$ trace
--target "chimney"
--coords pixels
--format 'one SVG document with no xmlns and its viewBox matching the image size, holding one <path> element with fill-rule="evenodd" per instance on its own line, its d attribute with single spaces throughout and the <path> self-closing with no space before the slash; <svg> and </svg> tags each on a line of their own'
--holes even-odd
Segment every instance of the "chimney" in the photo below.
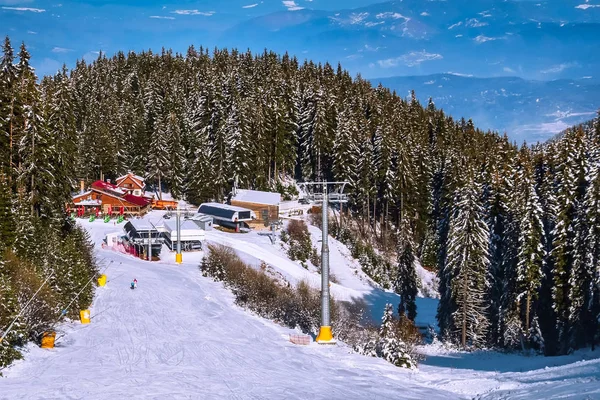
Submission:
<svg viewBox="0 0 600 400">
<path fill-rule="evenodd" d="M 80 192 L 83 193 L 85 192 L 85 183 L 83 179 L 81 179 L 80 182 Z"/>
</svg>

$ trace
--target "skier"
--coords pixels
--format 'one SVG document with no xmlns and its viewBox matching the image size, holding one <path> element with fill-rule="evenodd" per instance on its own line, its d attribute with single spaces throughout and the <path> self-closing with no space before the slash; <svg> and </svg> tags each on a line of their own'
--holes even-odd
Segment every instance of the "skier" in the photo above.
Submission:
<svg viewBox="0 0 600 400">
<path fill-rule="evenodd" d="M 137 286 L 137 281 L 135 278 L 131 283 L 131 287 L 130 287 L 132 290 L 136 288 Z"/>
</svg>

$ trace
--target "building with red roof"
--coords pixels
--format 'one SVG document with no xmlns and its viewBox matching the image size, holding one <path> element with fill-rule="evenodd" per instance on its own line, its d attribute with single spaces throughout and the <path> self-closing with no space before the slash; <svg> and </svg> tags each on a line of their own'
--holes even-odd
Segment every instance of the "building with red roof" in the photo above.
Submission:
<svg viewBox="0 0 600 400">
<path fill-rule="evenodd" d="M 74 196 L 70 207 L 78 209 L 83 209 L 87 214 L 92 213 L 99 212 L 105 215 L 116 215 L 120 214 L 129 215 L 143 215 L 149 211 L 151 206 L 152 200 L 141 196 L 137 196 L 107 181 L 98 180 L 92 183 L 88 191 L 82 192 Z"/>
</svg>

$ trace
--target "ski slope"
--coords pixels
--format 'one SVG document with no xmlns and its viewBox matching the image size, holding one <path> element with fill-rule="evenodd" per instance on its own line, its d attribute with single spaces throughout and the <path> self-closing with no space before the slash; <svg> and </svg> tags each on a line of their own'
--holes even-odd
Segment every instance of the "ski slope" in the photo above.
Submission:
<svg viewBox="0 0 600 400">
<path fill-rule="evenodd" d="M 29 344 L 24 359 L 3 371 L 4 377 L 0 378 L 0 399 L 118 399 L 126 397 L 136 399 L 387 399 L 548 399 L 555 398 L 600 399 L 600 352 L 581 351 L 569 356 L 551 358 L 529 357 L 491 352 L 465 353 L 447 350 L 438 345 L 423 346 L 421 350 L 427 357 L 415 372 L 397 368 L 381 360 L 353 354 L 342 342 L 336 346 L 295 346 L 288 341 L 288 334 L 296 332 L 255 316 L 236 306 L 230 293 L 221 284 L 202 277 L 198 269 L 202 253 L 185 253 L 183 265 L 175 265 L 173 253 L 163 250 L 163 261 L 151 263 L 99 248 L 104 234 L 117 230 L 114 226 L 97 221 L 93 223 L 80 222 L 87 228 L 96 244 L 99 258 L 110 264 L 106 272 L 109 280 L 106 287 L 98 288 L 91 308 L 92 324 L 84 325 L 74 322 L 61 325 L 56 349 L 44 350 Z M 250 260 L 267 260 L 279 264 L 277 271 L 296 279 L 305 279 L 305 269 L 285 258 L 284 254 L 266 238 L 213 232 L 209 240 L 231 246 Z M 340 285 L 335 289 L 349 296 L 358 293 L 376 302 L 386 295 L 377 292 L 368 293 L 369 284 L 352 271 L 339 270 Z M 131 291 L 128 284 L 134 277 L 138 279 L 138 289 Z M 342 257 L 345 251 L 336 245 Z"/>
<path fill-rule="evenodd" d="M 55 350 L 44 350 L 31 345 L 24 359 L 5 371 L 6 378 L 0 378 L 0 399 L 38 399 L 61 398 L 110 399 L 128 398 L 179 399 L 269 399 L 278 398 L 301 399 L 352 399 L 356 398 L 391 399 L 403 392 L 407 398 L 448 399 L 448 393 L 410 381 L 410 374 L 382 361 L 352 354 L 342 346 L 295 346 L 286 339 L 292 331 L 251 315 L 234 305 L 231 294 L 220 284 L 202 277 L 198 269 L 197 252 L 180 266 L 170 262 L 150 263 L 110 251 L 98 249 L 98 257 L 112 262 L 106 271 L 109 281 L 105 287 L 98 289 L 91 311 L 92 321 L 88 326 L 75 323 L 65 326 L 66 335 L 58 341 Z M 90 224 L 93 237 L 97 244 L 105 232 L 113 231 L 114 227 L 95 222 Z M 128 285 L 134 277 L 138 279 L 138 288 L 132 291 Z M 401 379 L 388 379 L 389 375 L 405 377 Z"/>
</svg>

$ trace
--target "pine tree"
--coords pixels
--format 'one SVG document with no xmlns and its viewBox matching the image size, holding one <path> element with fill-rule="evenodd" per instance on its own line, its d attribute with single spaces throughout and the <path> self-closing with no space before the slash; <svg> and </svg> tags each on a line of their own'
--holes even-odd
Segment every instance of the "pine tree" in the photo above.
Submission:
<svg viewBox="0 0 600 400">
<path fill-rule="evenodd" d="M 162 180 L 164 175 L 164 171 L 167 171 L 169 164 L 167 133 L 168 119 L 168 114 L 165 116 L 164 103 L 164 99 L 161 88 L 156 82 L 150 85 L 146 94 L 146 125 L 151 142 L 148 155 L 148 161 L 146 179 L 155 179 L 157 183 L 157 191 L 159 199 L 162 199 Z"/>
<path fill-rule="evenodd" d="M 73 94 L 66 67 L 64 65 L 62 71 L 54 77 L 53 88 L 46 88 L 46 102 L 48 102 L 46 119 L 47 121 L 48 139 L 51 143 L 49 155 L 49 162 L 52 166 L 52 184 L 50 195 L 50 207 L 53 207 L 52 214 L 57 215 L 62 215 L 64 205 L 71 200 L 70 193 L 73 189 L 76 176 L 75 166 L 77 149 L 77 134 L 73 103 Z"/>
<path fill-rule="evenodd" d="M 315 103 L 312 90 L 309 87 L 298 102 L 297 106 L 300 117 L 300 122 L 298 127 L 300 167 L 302 181 L 310 181 L 316 179 L 315 168 L 315 158 L 318 157 L 313 133 L 313 122 L 315 110 Z"/>
<path fill-rule="evenodd" d="M 27 259 L 33 259 L 33 250 L 31 243 L 35 243 L 35 238 L 36 222 L 31 212 L 31 208 L 26 196 L 25 189 L 21 186 L 18 193 L 15 196 L 13 200 L 14 215 L 13 219 L 15 224 L 15 238 L 13 246 L 13 249 L 17 256 Z"/>
<path fill-rule="evenodd" d="M 240 115 L 240 106 L 236 99 L 232 104 L 227 117 L 223 126 L 223 135 L 225 139 L 225 148 L 227 149 L 225 161 L 225 167 L 227 172 L 226 181 L 234 183 L 239 187 L 247 187 L 250 180 L 249 169 L 246 157 L 249 147 L 247 136 L 243 135 L 242 119 Z"/>
<path fill-rule="evenodd" d="M 0 173 L 0 249 L 9 248 L 13 245 L 15 238 L 15 223 L 13 219 L 12 195 L 12 191 L 9 185 L 7 175 Z"/>
<path fill-rule="evenodd" d="M 19 311 L 17 296 L 7 273 L 3 268 L 4 260 L 0 260 L 0 298 L 2 298 L 2 302 L 0 302 L 0 326 L 7 328 L 18 315 Z M 0 342 L 0 369 L 10 364 L 13 360 L 21 358 L 20 353 L 12 346 L 22 344 L 21 338 L 27 335 L 26 327 L 21 318 L 18 318 L 12 327 L 10 332 L 5 339 Z M 0 335 L 5 334 L 2 331 Z"/>
<path fill-rule="evenodd" d="M 589 184 L 585 196 L 583 207 L 585 214 L 580 217 L 587 229 L 582 232 L 583 248 L 582 267 L 586 273 L 583 287 L 584 295 L 583 314 L 581 318 L 581 329 L 584 334 L 584 340 L 592 345 L 593 350 L 599 333 L 600 309 L 600 144 L 598 135 L 596 141 L 591 144 L 591 153 L 587 168 L 586 180 Z M 596 128 L 600 134 L 600 117 L 596 122 Z"/>
<path fill-rule="evenodd" d="M 483 201 L 488 204 L 486 214 L 487 223 L 490 231 L 490 288 L 489 292 L 490 304 L 488 311 L 491 326 L 495 328 L 490 332 L 490 342 L 505 347 L 507 340 L 514 344 L 518 338 L 506 336 L 503 331 L 508 330 L 514 333 L 519 332 L 519 327 L 514 325 L 519 324 L 517 300 L 517 259 L 519 230 L 517 212 L 517 206 L 519 202 L 515 197 L 515 185 L 516 167 L 512 161 L 515 156 L 508 146 L 508 141 L 505 136 L 500 144 L 501 149 L 498 155 L 499 165 L 493 167 L 489 174 L 489 181 L 483 194 Z"/>
<path fill-rule="evenodd" d="M 0 170 L 7 176 L 10 187 L 12 179 L 15 175 L 14 161 L 16 156 L 16 152 L 18 140 L 17 134 L 18 130 L 17 126 L 21 103 L 17 89 L 18 79 L 18 69 L 14 62 L 14 52 L 10 40 L 7 36 L 2 47 L 3 54 L 0 63 Z"/>
<path fill-rule="evenodd" d="M 18 183 L 20 187 L 25 188 L 31 208 L 31 213 L 37 216 L 47 215 L 52 208 L 47 188 L 51 188 L 54 183 L 53 178 L 53 165 L 51 165 L 51 152 L 48 127 L 46 123 L 40 91 L 36 83 L 37 78 L 32 68 L 29 64 L 29 53 L 23 44 L 19 54 L 20 61 L 18 65 L 20 77 L 19 89 L 26 103 L 23 108 L 23 122 L 18 149 L 19 161 L 18 172 Z"/>
<path fill-rule="evenodd" d="M 181 139 L 181 134 L 179 122 L 174 112 L 171 112 L 168 118 L 166 131 L 168 146 L 168 152 L 167 152 L 169 159 L 167 171 L 169 180 L 170 191 L 174 199 L 182 199 L 184 188 L 184 173 L 186 165 L 184 150 Z"/>
<path fill-rule="evenodd" d="M 414 245 L 409 221 L 406 217 L 402 222 L 401 227 L 398 233 L 398 267 L 395 285 L 395 291 L 401 298 L 398 310 L 398 314 L 401 316 L 406 314 L 409 319 L 414 321 L 417 313 L 416 308 L 416 297 L 418 292 L 417 277 L 415 267 L 415 262 Z"/>
<path fill-rule="evenodd" d="M 488 246 L 489 242 L 489 232 L 484 220 L 484 213 L 478 199 L 479 195 L 476 184 L 472 177 L 457 194 L 455 200 L 455 207 L 452 214 L 449 231 L 448 262 L 446 267 L 452 279 L 450 281 L 451 300 L 455 305 L 455 310 L 452 314 L 452 324 L 448 333 L 453 340 L 457 341 L 465 348 L 467 344 L 477 347 L 484 345 L 489 324 L 486 313 L 487 271 L 489 260 Z"/>
<path fill-rule="evenodd" d="M 569 314 L 573 313 L 570 289 L 571 285 L 570 281 L 575 255 L 575 237 L 574 222 L 577 217 L 576 213 L 579 199 L 579 187 L 581 178 L 579 168 L 579 154 L 583 145 L 580 132 L 572 132 L 567 135 L 559 155 L 557 204 L 558 208 L 557 220 L 553 235 L 552 251 L 553 263 L 553 286 L 552 290 L 553 306 L 557 319 L 556 324 L 558 335 L 559 350 L 563 355 L 568 351 L 571 345 L 570 334 L 572 328 Z M 577 309 L 581 305 L 575 305 Z"/>
<path fill-rule="evenodd" d="M 393 313 L 393 306 L 388 303 L 386 305 L 379 333 L 379 341 L 376 350 L 378 356 L 398 367 L 412 368 L 416 367 L 416 363 L 411 356 L 406 345 L 396 334 L 396 327 L 397 321 L 394 320 Z"/>
<path fill-rule="evenodd" d="M 522 326 L 525 332 L 529 332 L 531 327 L 533 303 L 538 297 L 542 276 L 542 265 L 544 254 L 542 239 L 543 233 L 542 211 L 534 180 L 532 166 L 528 161 L 520 170 L 520 184 L 517 191 L 520 195 L 519 202 L 522 208 L 519 214 L 519 233 L 518 242 L 519 248 L 517 270 L 517 302 L 524 305 L 524 314 Z"/>
</svg>

